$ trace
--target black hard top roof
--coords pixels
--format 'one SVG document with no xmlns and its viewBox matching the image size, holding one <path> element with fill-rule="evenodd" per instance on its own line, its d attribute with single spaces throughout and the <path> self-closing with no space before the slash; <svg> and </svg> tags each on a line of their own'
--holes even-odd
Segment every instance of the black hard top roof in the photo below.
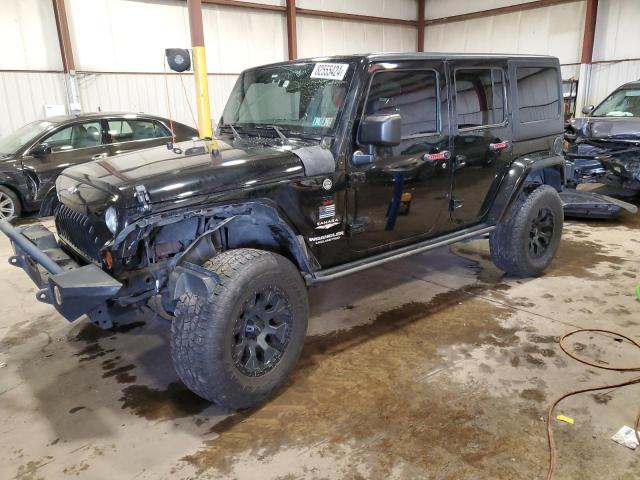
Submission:
<svg viewBox="0 0 640 480">
<path fill-rule="evenodd" d="M 475 60 L 479 59 L 496 60 L 511 60 L 550 61 L 554 63 L 559 63 L 558 57 L 547 55 L 507 54 L 485 53 L 455 53 L 433 52 L 407 52 L 405 53 L 373 53 L 353 55 L 340 55 L 334 56 L 312 57 L 274 63 L 268 65 L 280 65 L 296 63 L 313 62 L 357 62 L 361 61 L 372 62 L 387 62 L 407 60 Z"/>
</svg>

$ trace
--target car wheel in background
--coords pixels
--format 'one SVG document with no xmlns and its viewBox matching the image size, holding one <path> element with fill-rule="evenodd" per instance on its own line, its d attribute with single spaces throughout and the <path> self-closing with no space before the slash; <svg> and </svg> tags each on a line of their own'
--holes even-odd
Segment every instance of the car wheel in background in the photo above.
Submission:
<svg viewBox="0 0 640 480">
<path fill-rule="evenodd" d="M 10 221 L 21 216 L 21 204 L 17 195 L 10 189 L 0 185 L 0 220 L 8 220 Z"/>
</svg>

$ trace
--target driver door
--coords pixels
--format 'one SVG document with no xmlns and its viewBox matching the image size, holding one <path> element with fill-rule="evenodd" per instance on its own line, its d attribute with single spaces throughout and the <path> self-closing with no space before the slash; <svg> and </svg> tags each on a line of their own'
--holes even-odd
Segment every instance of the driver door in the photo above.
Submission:
<svg viewBox="0 0 640 480">
<path fill-rule="evenodd" d="M 373 71 L 361 118 L 372 115 L 401 115 L 401 143 L 392 147 L 381 147 L 361 145 L 360 149 L 373 155 L 371 163 L 360 165 L 350 164 L 348 205 L 349 219 L 348 231 L 350 248 L 359 252 L 400 243 L 406 243 L 438 233 L 447 223 L 448 194 L 451 179 L 450 168 L 447 98 L 444 63 L 440 61 L 422 61 L 403 64 L 380 64 L 370 67 Z"/>
</svg>

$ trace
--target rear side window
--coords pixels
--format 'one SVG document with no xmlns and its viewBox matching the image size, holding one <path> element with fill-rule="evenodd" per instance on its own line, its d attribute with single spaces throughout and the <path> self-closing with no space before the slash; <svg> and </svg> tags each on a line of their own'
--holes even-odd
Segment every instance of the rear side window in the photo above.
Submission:
<svg viewBox="0 0 640 480">
<path fill-rule="evenodd" d="M 475 68 L 471 69 L 459 69 L 455 71 L 456 105 L 456 118 L 458 128 L 474 128 L 503 123 L 505 116 L 504 110 L 505 106 L 504 77 L 502 69 L 497 68 Z"/>
<path fill-rule="evenodd" d="M 526 123 L 553 119 L 557 119 L 560 114 L 560 104 L 559 81 L 557 69 L 549 67 L 519 67 L 516 69 L 517 81 L 519 119 L 521 123 Z"/>
<path fill-rule="evenodd" d="M 429 134 L 438 132 L 438 93 L 436 72 L 431 70 L 381 72 L 374 75 L 370 88 L 365 110 L 365 115 L 381 115 L 400 114 L 402 128 L 401 133 L 403 138 Z"/>
<path fill-rule="evenodd" d="M 107 121 L 110 128 L 108 132 L 112 142 L 116 143 L 120 142 L 158 138 L 169 136 L 169 132 L 165 128 L 155 121 L 149 120 L 117 119 Z"/>
</svg>

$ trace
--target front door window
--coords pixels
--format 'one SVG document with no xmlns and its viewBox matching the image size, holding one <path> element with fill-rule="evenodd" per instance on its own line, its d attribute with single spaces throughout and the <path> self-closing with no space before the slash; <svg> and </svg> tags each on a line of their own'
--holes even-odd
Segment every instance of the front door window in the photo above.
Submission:
<svg viewBox="0 0 640 480">
<path fill-rule="evenodd" d="M 102 141 L 101 125 L 99 121 L 76 124 L 63 128 L 45 139 L 44 142 L 48 143 L 51 148 L 53 153 L 69 151 L 84 148 L 101 146 Z"/>
</svg>

